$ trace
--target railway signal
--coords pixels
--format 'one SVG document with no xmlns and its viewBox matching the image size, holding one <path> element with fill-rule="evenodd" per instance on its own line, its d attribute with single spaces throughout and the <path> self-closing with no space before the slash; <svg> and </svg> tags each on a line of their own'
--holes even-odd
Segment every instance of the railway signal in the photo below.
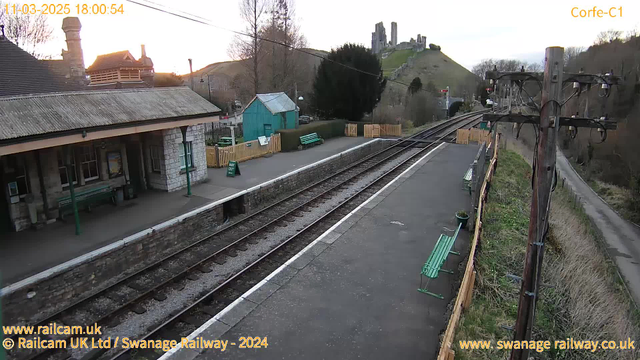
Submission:
<svg viewBox="0 0 640 360">
<path fill-rule="evenodd" d="M 527 246 L 516 321 L 514 329 L 514 341 L 530 341 L 535 318 L 536 306 L 539 295 L 545 241 L 549 225 L 549 215 L 551 203 L 551 196 L 556 178 L 556 141 L 560 126 L 567 126 L 572 130 L 580 127 L 597 128 L 606 139 L 606 130 L 616 128 L 616 123 L 610 119 L 606 121 L 587 118 L 569 117 L 561 117 L 561 108 L 570 99 L 582 91 L 582 85 L 597 85 L 609 93 L 610 86 L 619 84 L 621 79 L 609 73 L 605 74 L 563 73 L 563 57 L 564 49 L 560 47 L 550 47 L 546 49 L 544 73 L 518 72 L 500 73 L 495 69 L 486 73 L 486 79 L 491 79 L 493 84 L 499 81 L 507 81 L 522 88 L 526 82 L 532 80 L 541 84 L 541 104 L 538 108 L 539 115 L 534 116 L 517 114 L 484 114 L 483 120 L 498 122 L 530 123 L 538 125 L 538 132 L 533 169 L 533 188 Z M 510 360 L 527 360 L 529 355 L 529 349 L 513 349 L 510 355 Z M 563 83 L 574 83 L 574 93 L 566 100 L 561 100 Z M 575 83 L 580 84 L 576 88 Z"/>
</svg>

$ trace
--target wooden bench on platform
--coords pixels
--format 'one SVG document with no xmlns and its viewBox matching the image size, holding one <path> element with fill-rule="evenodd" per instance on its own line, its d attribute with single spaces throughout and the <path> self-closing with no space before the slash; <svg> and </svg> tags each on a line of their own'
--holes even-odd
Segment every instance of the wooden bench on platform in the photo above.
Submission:
<svg viewBox="0 0 640 360">
<path fill-rule="evenodd" d="M 87 211 L 91 211 L 91 207 L 95 204 L 102 202 L 108 199 L 115 204 L 115 199 L 113 190 L 110 185 L 106 185 L 86 190 L 76 191 L 75 194 L 75 199 L 78 209 L 86 209 Z M 59 212 L 59 217 L 63 220 L 65 215 L 73 213 L 73 207 L 70 194 L 69 196 L 62 197 L 57 199 Z"/>
<path fill-rule="evenodd" d="M 299 149 L 301 149 L 309 145 L 317 144 L 321 144 L 325 141 L 323 139 L 319 137 L 317 133 L 310 133 L 312 134 L 305 135 L 300 137 L 300 144 Z"/>
<path fill-rule="evenodd" d="M 434 248 L 422 269 L 420 276 L 420 286 L 417 291 L 442 299 L 444 299 L 443 295 L 431 292 L 427 289 L 430 279 L 436 279 L 441 271 L 453 274 L 452 270 L 441 269 L 449 254 L 460 255 L 460 253 L 452 250 L 453 246 L 461 228 L 462 224 L 460 224 L 452 237 L 445 234 L 441 234 Z M 423 289 L 422 285 L 423 276 L 426 276 L 429 280 Z"/>
<path fill-rule="evenodd" d="M 465 174 L 463 178 L 463 189 L 468 191 L 471 192 L 471 183 L 472 179 L 473 171 L 472 167 L 470 167 Z"/>
</svg>

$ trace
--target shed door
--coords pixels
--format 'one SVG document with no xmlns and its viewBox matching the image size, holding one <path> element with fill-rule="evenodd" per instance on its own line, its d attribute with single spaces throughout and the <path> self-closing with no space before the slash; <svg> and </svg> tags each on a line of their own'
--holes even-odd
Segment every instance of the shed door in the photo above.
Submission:
<svg viewBox="0 0 640 360">
<path fill-rule="evenodd" d="M 272 125 L 270 124 L 264 124 L 263 132 L 264 136 L 269 137 L 270 137 L 273 132 L 272 129 Z"/>
</svg>

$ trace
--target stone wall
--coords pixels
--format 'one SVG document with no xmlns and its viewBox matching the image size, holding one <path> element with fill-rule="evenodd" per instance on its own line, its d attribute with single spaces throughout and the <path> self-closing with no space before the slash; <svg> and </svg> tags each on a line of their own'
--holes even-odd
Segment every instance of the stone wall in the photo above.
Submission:
<svg viewBox="0 0 640 360">
<path fill-rule="evenodd" d="M 245 195 L 244 206 L 247 211 L 252 211 L 264 205 L 291 194 L 291 192 L 299 190 L 349 165 L 370 154 L 392 145 L 392 141 L 375 141 L 367 145 L 351 151 L 331 160 L 312 167 L 275 181 Z"/>
<path fill-rule="evenodd" d="M 2 306 L 4 323 L 8 325 L 31 323 L 48 315 L 108 286 L 129 275 L 213 233 L 223 221 L 225 217 L 258 209 L 309 185 L 314 182 L 353 163 L 370 154 L 392 145 L 392 141 L 379 140 L 371 142 L 366 145 L 316 165 L 282 177 L 263 186 L 252 188 L 249 192 L 200 212 L 181 221 L 174 219 L 110 245 L 107 251 L 97 250 L 75 260 L 75 264 L 63 270 L 52 269 L 39 280 L 26 284 L 22 284 L 2 295 Z M 173 139 L 177 142 L 174 137 L 163 136 L 164 139 Z"/>
<path fill-rule="evenodd" d="M 182 140 L 182 134 L 180 129 L 176 128 L 162 131 L 163 139 L 166 179 L 166 187 L 164 190 L 173 191 L 187 187 L 185 169 L 181 169 L 180 153 L 183 146 Z M 193 166 L 190 170 L 190 180 L 192 184 L 200 182 L 207 178 L 206 149 L 204 135 L 204 124 L 199 125 L 190 126 L 187 132 L 187 141 L 192 143 L 192 152 Z"/>
</svg>

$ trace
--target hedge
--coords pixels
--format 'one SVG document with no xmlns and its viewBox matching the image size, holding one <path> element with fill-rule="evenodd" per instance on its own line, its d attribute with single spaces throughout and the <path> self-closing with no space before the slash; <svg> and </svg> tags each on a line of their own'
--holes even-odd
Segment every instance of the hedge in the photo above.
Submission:
<svg viewBox="0 0 640 360">
<path fill-rule="evenodd" d="M 318 121 L 307 124 L 301 125 L 296 129 L 282 129 L 277 131 L 277 133 L 281 134 L 281 147 L 282 151 L 292 151 L 297 149 L 300 144 L 300 137 L 306 135 L 313 133 L 317 133 L 322 139 L 328 139 L 333 137 L 344 136 L 345 120 L 330 120 L 328 121 Z"/>
</svg>

